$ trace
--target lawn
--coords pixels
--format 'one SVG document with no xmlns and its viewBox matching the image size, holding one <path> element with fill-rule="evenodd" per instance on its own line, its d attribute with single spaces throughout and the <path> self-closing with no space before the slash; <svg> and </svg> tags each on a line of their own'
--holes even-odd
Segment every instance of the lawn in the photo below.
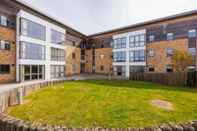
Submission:
<svg viewBox="0 0 197 131">
<path fill-rule="evenodd" d="M 152 126 L 154 125 L 171 122 L 184 122 L 192 120 L 197 120 L 197 90 L 193 89 L 178 87 L 169 87 L 156 84 L 142 82 L 118 80 L 111 81 L 103 80 L 89 80 L 85 81 L 72 81 L 57 85 L 52 87 L 44 88 L 36 92 L 25 98 L 25 104 L 19 106 L 11 107 L 8 111 L 9 114 L 20 119 L 36 122 L 47 123 L 53 125 L 63 125 L 67 127 L 140 127 Z M 173 106 L 173 110 L 168 110 L 157 107 L 151 104 L 151 101 L 157 99 L 170 102 Z"/>
</svg>

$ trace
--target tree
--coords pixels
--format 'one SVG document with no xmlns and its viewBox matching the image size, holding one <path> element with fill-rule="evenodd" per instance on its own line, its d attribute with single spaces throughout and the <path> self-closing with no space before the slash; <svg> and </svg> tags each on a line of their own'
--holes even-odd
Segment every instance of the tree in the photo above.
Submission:
<svg viewBox="0 0 197 131">
<path fill-rule="evenodd" d="M 187 71 L 187 67 L 192 65 L 194 61 L 192 55 L 190 54 L 186 51 L 181 51 L 175 50 L 173 55 L 172 58 L 172 62 L 174 69 L 178 72 L 183 72 Z"/>
</svg>

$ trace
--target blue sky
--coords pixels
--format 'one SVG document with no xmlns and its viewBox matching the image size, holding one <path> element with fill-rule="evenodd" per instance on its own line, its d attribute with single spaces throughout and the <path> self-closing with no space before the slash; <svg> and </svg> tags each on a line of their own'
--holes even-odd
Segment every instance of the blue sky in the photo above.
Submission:
<svg viewBox="0 0 197 131">
<path fill-rule="evenodd" d="M 197 0 L 20 0 L 26 2 L 44 12 L 56 18 L 64 23 L 69 26 L 87 35 L 88 35 L 104 31 L 129 25 L 154 19 L 188 11 L 197 9 Z"/>
</svg>

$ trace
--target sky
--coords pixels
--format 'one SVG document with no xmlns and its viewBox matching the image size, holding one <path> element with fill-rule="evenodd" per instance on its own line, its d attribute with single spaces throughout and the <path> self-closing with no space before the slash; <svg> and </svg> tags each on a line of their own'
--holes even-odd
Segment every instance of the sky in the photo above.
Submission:
<svg viewBox="0 0 197 131">
<path fill-rule="evenodd" d="M 38 9 L 44 13 L 46 13 L 60 21 L 84 34 L 88 35 L 109 30 L 126 26 L 155 19 L 164 17 L 193 10 L 197 10 L 197 0 L 20 0 L 26 2 L 32 6 Z"/>
</svg>

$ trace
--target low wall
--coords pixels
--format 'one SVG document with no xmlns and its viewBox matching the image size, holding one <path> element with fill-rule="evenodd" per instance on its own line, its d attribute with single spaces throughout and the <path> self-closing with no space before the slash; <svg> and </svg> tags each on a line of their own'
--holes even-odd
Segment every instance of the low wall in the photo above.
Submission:
<svg viewBox="0 0 197 131">
<path fill-rule="evenodd" d="M 0 93 L 0 113 L 1 113 L 5 112 L 8 107 L 11 106 L 17 105 L 21 103 L 22 103 L 22 98 L 25 96 L 29 95 L 30 93 L 43 87 L 48 87 L 46 86 L 52 85 L 58 83 L 65 82 L 62 80 L 59 80 L 55 81 L 47 81 L 33 84 L 29 85 L 29 84 L 24 86 L 20 86 L 16 88 L 12 89 L 11 90 Z"/>
<path fill-rule="evenodd" d="M 192 122 L 180 124 L 166 124 L 159 126 L 155 127 L 143 128 L 106 128 L 66 128 L 62 126 L 55 126 L 43 125 L 36 123 L 31 123 L 27 122 L 2 114 L 0 114 L 0 131 L 197 131 L 197 122 Z"/>
</svg>

